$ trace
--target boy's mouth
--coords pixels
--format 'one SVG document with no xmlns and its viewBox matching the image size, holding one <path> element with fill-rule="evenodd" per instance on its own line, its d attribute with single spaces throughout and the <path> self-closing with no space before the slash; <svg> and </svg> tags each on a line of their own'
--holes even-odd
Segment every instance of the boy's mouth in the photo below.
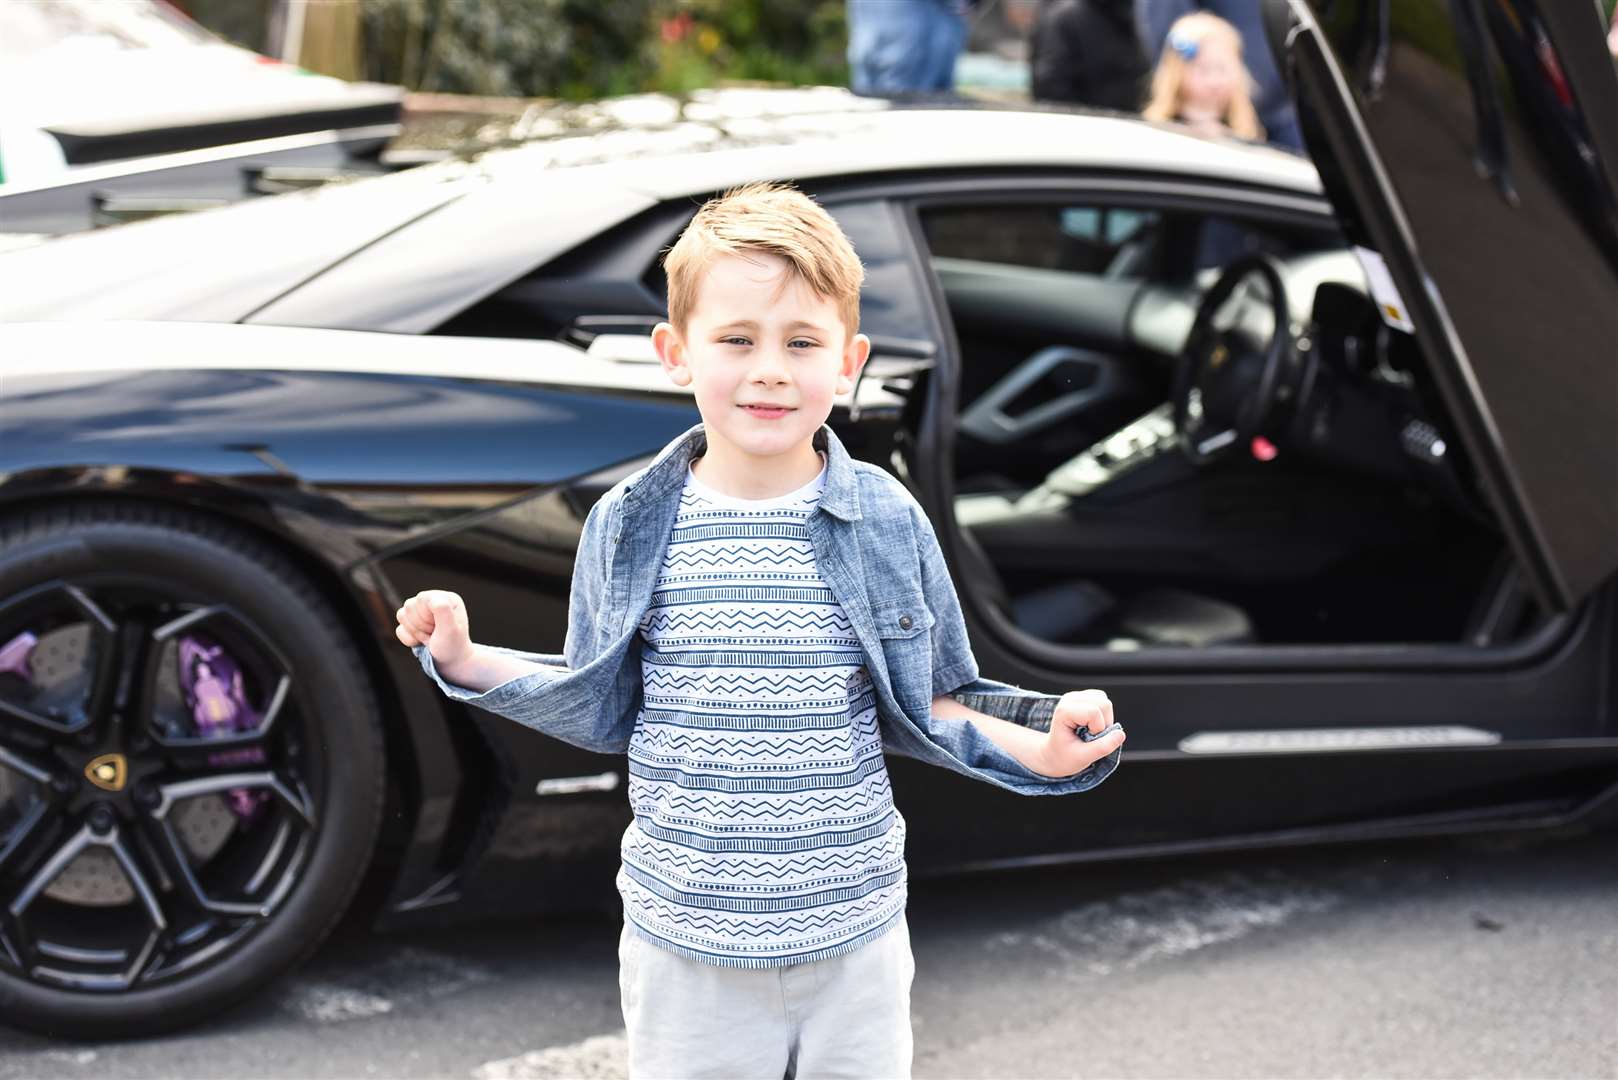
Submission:
<svg viewBox="0 0 1618 1080">
<path fill-rule="evenodd" d="M 738 406 L 751 413 L 763 417 L 779 417 L 793 410 L 789 407 L 776 405 L 764 405 L 745 404 Z"/>
</svg>

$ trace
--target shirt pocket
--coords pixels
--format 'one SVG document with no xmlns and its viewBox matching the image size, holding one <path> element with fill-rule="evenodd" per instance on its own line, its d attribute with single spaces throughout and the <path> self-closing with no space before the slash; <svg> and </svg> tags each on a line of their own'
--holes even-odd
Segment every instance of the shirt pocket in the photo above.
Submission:
<svg viewBox="0 0 1618 1080">
<path fill-rule="evenodd" d="M 896 699 L 906 711 L 925 715 L 930 709 L 933 614 L 926 604 L 923 594 L 918 590 L 873 603 L 872 613 L 888 671 L 890 687 Z"/>
</svg>

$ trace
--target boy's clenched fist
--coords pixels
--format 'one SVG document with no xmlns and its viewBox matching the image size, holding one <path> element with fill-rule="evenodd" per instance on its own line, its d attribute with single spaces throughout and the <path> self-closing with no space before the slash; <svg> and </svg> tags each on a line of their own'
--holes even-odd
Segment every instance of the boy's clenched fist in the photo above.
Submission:
<svg viewBox="0 0 1618 1080">
<path fill-rule="evenodd" d="M 1095 688 L 1064 693 L 1057 703 L 1043 748 L 1041 772 L 1049 776 L 1071 776 L 1118 749 L 1126 738 L 1121 724 L 1104 736 L 1086 741 L 1079 736 L 1082 731 L 1098 734 L 1114 724 L 1113 706 L 1105 692 Z"/>
<path fill-rule="evenodd" d="M 468 615 L 462 598 L 454 592 L 442 590 L 425 590 L 406 600 L 396 612 L 397 619 L 396 636 L 404 645 L 426 644 L 435 664 L 441 669 L 453 669 L 472 656 L 474 647 L 470 639 Z"/>
</svg>

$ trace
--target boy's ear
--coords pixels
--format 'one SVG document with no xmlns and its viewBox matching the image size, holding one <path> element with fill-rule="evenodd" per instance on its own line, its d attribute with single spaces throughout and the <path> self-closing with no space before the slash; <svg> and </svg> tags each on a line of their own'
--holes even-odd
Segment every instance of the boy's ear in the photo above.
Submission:
<svg viewBox="0 0 1618 1080">
<path fill-rule="evenodd" d="M 870 338 L 862 333 L 853 336 L 845 347 L 834 394 L 843 395 L 851 393 L 859 372 L 869 357 L 871 346 Z"/>
<path fill-rule="evenodd" d="M 653 346 L 667 375 L 677 386 L 685 386 L 691 382 L 692 376 L 686 361 L 686 349 L 681 334 L 667 321 L 656 324 L 652 333 Z"/>
</svg>

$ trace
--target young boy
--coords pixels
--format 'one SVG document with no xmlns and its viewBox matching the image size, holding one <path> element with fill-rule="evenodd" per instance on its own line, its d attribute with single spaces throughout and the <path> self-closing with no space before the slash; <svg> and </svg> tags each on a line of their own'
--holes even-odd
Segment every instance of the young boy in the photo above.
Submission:
<svg viewBox="0 0 1618 1080">
<path fill-rule="evenodd" d="M 590 749 L 627 754 L 632 822 L 622 838 L 620 984 L 632 1076 L 909 1076 L 912 1051 L 908 1001 L 914 970 L 906 921 L 905 821 L 893 804 L 883 751 L 913 756 L 1028 795 L 1091 789 L 1117 767 L 1124 736 L 1102 691 L 1039 694 L 979 676 L 947 568 L 926 515 L 903 485 L 879 467 L 851 459 L 826 423 L 835 396 L 850 393 L 871 344 L 857 329 L 861 263 L 833 219 L 805 194 L 777 185 L 749 185 L 706 203 L 666 256 L 670 318 L 652 336 L 667 375 L 692 390 L 702 421 L 609 491 L 587 515 L 574 570 L 566 644 L 560 657 L 472 643 L 461 598 L 439 589 L 419 593 L 398 609 L 397 635 L 446 694 Z"/>
</svg>

